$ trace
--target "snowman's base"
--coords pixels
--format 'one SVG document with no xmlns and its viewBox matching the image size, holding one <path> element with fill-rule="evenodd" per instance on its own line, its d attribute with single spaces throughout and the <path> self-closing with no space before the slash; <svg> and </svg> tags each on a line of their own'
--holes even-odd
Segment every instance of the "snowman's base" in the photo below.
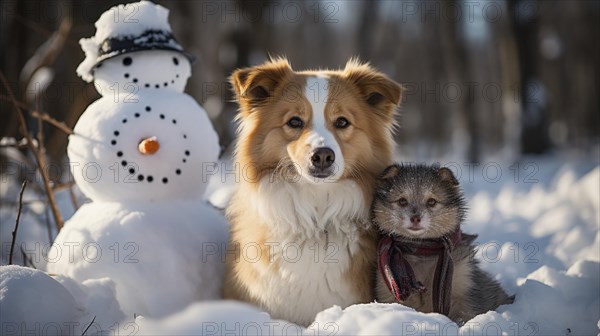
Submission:
<svg viewBox="0 0 600 336">
<path fill-rule="evenodd" d="M 224 263 L 220 254 L 224 252 L 228 236 L 227 224 L 221 213 L 199 200 L 185 201 L 125 203 L 93 202 L 81 207 L 60 232 L 48 256 L 48 272 L 70 277 L 78 281 L 108 277 L 115 282 L 118 301 L 126 316 L 141 315 L 158 318 L 179 311 L 194 301 L 220 299 Z"/>
</svg>

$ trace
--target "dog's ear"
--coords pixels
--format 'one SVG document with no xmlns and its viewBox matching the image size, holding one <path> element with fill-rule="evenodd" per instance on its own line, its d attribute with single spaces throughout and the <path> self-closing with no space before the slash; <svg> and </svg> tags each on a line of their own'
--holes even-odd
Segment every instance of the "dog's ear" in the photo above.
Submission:
<svg viewBox="0 0 600 336">
<path fill-rule="evenodd" d="M 279 58 L 255 67 L 239 69 L 233 72 L 230 78 L 230 82 L 235 92 L 237 99 L 243 107 L 248 104 L 251 107 L 257 106 L 264 103 L 273 96 L 274 91 L 280 83 L 294 73 L 287 60 L 283 58 Z"/>
<path fill-rule="evenodd" d="M 445 167 L 442 167 L 438 169 L 438 174 L 440 177 L 442 181 L 447 182 L 454 186 L 458 186 L 459 184 L 458 180 L 455 177 L 453 173 L 450 169 Z"/>
<path fill-rule="evenodd" d="M 368 105 L 385 111 L 389 113 L 393 113 L 395 107 L 400 104 L 402 95 L 402 86 L 389 78 L 384 74 L 375 70 L 367 63 L 361 63 L 356 59 L 352 59 L 348 61 L 344 70 L 346 78 L 351 82 L 357 86 L 363 98 Z"/>
<path fill-rule="evenodd" d="M 384 181 L 392 178 L 398 175 L 402 169 L 400 165 L 396 164 L 387 167 L 380 176 L 378 180 Z"/>
</svg>

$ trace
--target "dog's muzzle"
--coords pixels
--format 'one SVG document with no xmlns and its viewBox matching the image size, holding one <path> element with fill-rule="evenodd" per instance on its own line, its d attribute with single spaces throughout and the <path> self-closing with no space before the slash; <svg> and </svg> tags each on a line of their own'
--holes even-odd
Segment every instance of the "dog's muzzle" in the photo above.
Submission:
<svg viewBox="0 0 600 336">
<path fill-rule="evenodd" d="M 314 149 L 310 156 L 310 162 L 309 171 L 310 175 L 319 178 L 325 178 L 330 176 L 334 174 L 335 153 L 331 148 L 327 147 L 322 147 Z"/>
</svg>

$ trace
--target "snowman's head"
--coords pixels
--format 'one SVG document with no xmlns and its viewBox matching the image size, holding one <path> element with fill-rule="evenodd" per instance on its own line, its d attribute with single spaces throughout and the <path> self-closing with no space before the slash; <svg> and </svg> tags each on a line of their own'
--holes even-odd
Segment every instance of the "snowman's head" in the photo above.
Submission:
<svg viewBox="0 0 600 336">
<path fill-rule="evenodd" d="M 183 92 L 188 79 L 191 75 L 191 65 L 188 59 L 180 52 L 168 50 L 145 50 L 118 55 L 100 62 L 92 69 L 95 87 L 102 96 L 118 95 L 123 93 L 134 94 L 144 90 L 157 91 L 170 91 Z"/>
<path fill-rule="evenodd" d="M 77 74 L 88 83 L 93 81 L 101 96 L 114 96 L 121 94 L 133 94 L 146 90 L 162 90 L 182 92 L 191 73 L 191 63 L 193 57 L 184 51 L 173 35 L 168 20 L 169 11 L 165 8 L 149 1 L 141 1 L 136 3 L 122 4 L 111 8 L 102 14 L 95 24 L 96 28 L 96 35 L 79 40 L 86 57 L 77 69 Z"/>
</svg>

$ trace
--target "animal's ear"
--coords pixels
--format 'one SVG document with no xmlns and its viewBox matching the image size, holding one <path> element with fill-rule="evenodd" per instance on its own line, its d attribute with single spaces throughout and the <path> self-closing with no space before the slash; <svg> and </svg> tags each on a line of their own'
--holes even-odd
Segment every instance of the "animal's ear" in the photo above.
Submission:
<svg viewBox="0 0 600 336">
<path fill-rule="evenodd" d="M 439 167 L 438 173 L 442 181 L 447 182 L 455 186 L 459 185 L 459 183 L 450 169 L 445 167 L 441 167 L 440 169 Z"/>
<path fill-rule="evenodd" d="M 380 176 L 379 179 L 383 181 L 394 177 L 398 175 L 400 173 L 401 169 L 401 168 L 398 164 L 394 164 L 392 165 L 387 167 Z"/>
<path fill-rule="evenodd" d="M 356 59 L 352 59 L 348 61 L 344 70 L 346 78 L 357 86 L 363 98 L 367 104 L 373 107 L 384 109 L 393 113 L 394 107 L 400 104 L 402 95 L 402 86 L 389 78 L 384 74 L 375 70 L 367 63 L 361 63 Z"/>
<path fill-rule="evenodd" d="M 237 99 L 243 106 L 247 104 L 254 106 L 260 105 L 273 96 L 274 91 L 279 84 L 284 81 L 287 77 L 292 75 L 293 71 L 286 59 L 281 58 L 273 60 L 261 65 L 253 67 L 240 69 L 234 71 L 230 78 L 230 82 L 235 92 Z"/>
</svg>

